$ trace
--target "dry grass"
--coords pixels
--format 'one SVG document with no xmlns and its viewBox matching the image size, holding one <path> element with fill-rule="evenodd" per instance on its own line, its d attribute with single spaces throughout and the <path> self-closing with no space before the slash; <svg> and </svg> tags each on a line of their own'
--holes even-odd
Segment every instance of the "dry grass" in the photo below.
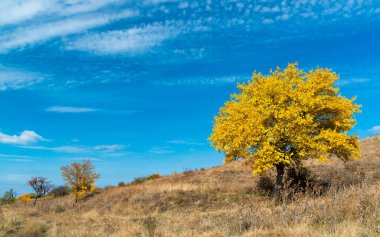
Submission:
<svg viewBox="0 0 380 237">
<path fill-rule="evenodd" d="M 380 236 L 380 136 L 361 141 L 363 159 L 357 161 L 345 163 L 336 160 L 323 164 L 310 161 L 305 164 L 320 180 L 329 180 L 332 186 L 324 195 L 317 195 L 311 190 L 305 193 L 298 193 L 286 196 L 281 204 L 276 204 L 271 197 L 260 195 L 255 188 L 259 177 L 252 175 L 250 169 L 237 162 L 207 170 L 176 175 L 148 181 L 143 184 L 107 189 L 75 205 L 73 197 L 67 197 L 41 200 L 35 208 L 20 203 L 0 207 L 0 235 L 5 236 L 143 236 L 151 237 L 156 236 L 292 236 Z"/>
</svg>

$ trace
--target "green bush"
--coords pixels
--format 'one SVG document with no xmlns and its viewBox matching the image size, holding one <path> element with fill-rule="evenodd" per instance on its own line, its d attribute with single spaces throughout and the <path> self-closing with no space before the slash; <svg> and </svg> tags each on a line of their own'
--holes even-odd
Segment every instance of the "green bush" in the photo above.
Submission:
<svg viewBox="0 0 380 237">
<path fill-rule="evenodd" d="M 61 185 L 61 186 L 54 187 L 49 193 L 49 195 L 51 195 L 55 197 L 62 197 L 68 195 L 70 192 L 70 188 L 65 185 Z"/>
<path fill-rule="evenodd" d="M 119 182 L 118 185 L 119 187 L 123 187 L 128 186 L 126 185 L 128 184 L 123 181 Z"/>
<path fill-rule="evenodd" d="M 2 198 L 1 199 L 1 203 L 3 204 L 7 204 L 14 203 L 16 200 L 16 193 L 13 189 L 9 189 L 11 190 L 7 191 L 4 193 Z"/>
<path fill-rule="evenodd" d="M 157 179 L 161 177 L 159 174 L 151 174 L 153 175 L 142 177 L 138 177 L 136 178 L 130 183 L 131 185 L 140 184 L 146 181 L 151 180 Z"/>
</svg>

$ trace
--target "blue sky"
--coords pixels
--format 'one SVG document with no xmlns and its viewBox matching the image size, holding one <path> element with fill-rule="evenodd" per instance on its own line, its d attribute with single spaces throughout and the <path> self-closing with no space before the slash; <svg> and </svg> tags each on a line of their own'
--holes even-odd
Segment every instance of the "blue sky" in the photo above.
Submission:
<svg viewBox="0 0 380 237">
<path fill-rule="evenodd" d="M 102 186 L 131 180 L 135 177 L 154 173 L 169 174 L 192 168 L 210 167 L 221 164 L 223 155 L 216 153 L 206 140 L 211 132 L 213 117 L 232 92 L 236 92 L 236 83 L 247 81 L 254 70 L 266 73 L 277 66 L 284 67 L 289 62 L 298 62 L 301 68 L 328 67 L 341 75 L 338 85 L 345 96 L 358 96 L 357 101 L 363 105 L 361 114 L 357 115 L 358 124 L 353 131 L 363 138 L 380 132 L 380 1 L 318 1 L 312 0 L 294 1 L 191 1 L 157 0 L 134 1 L 112 0 L 0 0 L 0 194 L 12 187 L 19 194 L 32 191 L 25 183 L 32 176 L 46 176 L 55 184 L 62 184 L 59 166 L 88 158 L 92 159 L 102 176 L 98 183 Z"/>
</svg>

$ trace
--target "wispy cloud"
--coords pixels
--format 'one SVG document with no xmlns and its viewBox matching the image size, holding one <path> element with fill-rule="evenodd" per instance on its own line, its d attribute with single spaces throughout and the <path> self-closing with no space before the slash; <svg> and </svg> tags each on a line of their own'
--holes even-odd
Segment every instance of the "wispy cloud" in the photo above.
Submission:
<svg viewBox="0 0 380 237">
<path fill-rule="evenodd" d="M 111 144 L 113 145 L 108 145 L 86 146 L 77 145 L 73 146 L 70 145 L 66 146 L 57 146 L 53 147 L 43 146 L 20 146 L 21 148 L 35 150 L 42 150 L 55 152 L 60 153 L 82 154 L 85 153 L 92 154 L 101 152 L 102 153 L 111 153 L 124 150 L 127 146 L 125 145 L 117 144 Z"/>
<path fill-rule="evenodd" d="M 370 79 L 366 78 L 352 78 L 350 79 L 346 79 L 338 80 L 336 84 L 339 86 L 343 86 L 353 84 L 361 84 L 370 82 Z"/>
<path fill-rule="evenodd" d="M 230 76 L 212 77 L 214 76 L 206 77 L 195 77 L 187 78 L 171 79 L 155 81 L 154 83 L 157 84 L 167 86 L 220 86 L 234 83 L 239 82 L 250 79 L 250 75 L 239 75 L 237 76 Z"/>
<path fill-rule="evenodd" d="M 118 14 L 110 14 L 106 15 L 98 14 L 93 14 L 89 16 L 78 16 L 60 19 L 50 22 L 18 27 L 14 30 L 5 33 L 0 36 L 0 51 L 6 52 L 7 51 L 16 48 L 22 48 L 29 45 L 33 45 L 42 42 L 55 38 L 81 32 L 107 24 L 113 21 L 134 16 L 138 13 L 134 11 L 127 10 Z"/>
<path fill-rule="evenodd" d="M 94 149 L 98 150 L 115 151 L 119 150 L 123 150 L 127 147 L 124 145 L 118 144 L 114 144 L 112 145 L 99 145 L 94 147 Z"/>
<path fill-rule="evenodd" d="M 61 106 L 51 106 L 46 109 L 46 111 L 52 112 L 63 113 L 83 113 L 94 112 L 98 110 L 99 109 L 84 107 L 79 107 Z"/>
<path fill-rule="evenodd" d="M 380 125 L 376 125 L 378 126 L 375 126 L 371 128 L 368 130 L 372 135 L 376 134 L 380 134 Z"/>
<path fill-rule="evenodd" d="M 121 2 L 117 0 L 64 0 L 66 1 L 58 0 L 2 0 L 0 7 L 0 26 L 19 23 L 28 20 L 35 19 L 41 16 L 48 17 L 52 16 L 57 17 L 84 14 L 96 11 L 108 5 Z"/>
<path fill-rule="evenodd" d="M 5 175 L 1 176 L 1 179 L 4 180 L 18 182 L 23 182 L 27 181 L 30 177 L 29 175 L 21 174 L 8 174 L 10 175 Z"/>
<path fill-rule="evenodd" d="M 108 5 L 109 5 L 122 2 L 119 0 L 70 0 L 68 1 L 64 1 L 64 3 L 60 2 L 57 2 L 56 5 L 55 12 L 57 12 L 62 15 L 71 15 L 75 14 L 92 12 L 102 8 Z"/>
<path fill-rule="evenodd" d="M 32 157 L 29 156 L 22 155 L 6 154 L 0 154 L 0 158 L 17 158 L 28 159 Z"/>
<path fill-rule="evenodd" d="M 28 149 L 33 150 L 42 150 L 66 153 L 88 153 L 89 151 L 89 149 L 85 147 L 77 146 L 59 146 L 55 147 L 39 146 L 20 146 L 20 148 Z"/>
<path fill-rule="evenodd" d="M 46 109 L 47 112 L 66 113 L 86 113 L 95 112 L 104 114 L 119 115 L 125 115 L 137 113 L 141 112 L 142 111 L 130 109 L 132 110 L 124 109 L 110 109 L 96 108 L 86 107 L 66 106 L 51 106 L 47 108 Z"/>
<path fill-rule="evenodd" d="M 299 27 L 281 27 L 272 35 L 263 34 L 268 42 L 278 39 L 285 39 L 290 35 L 300 35 L 300 27 L 317 26 L 323 26 L 327 24 L 343 22 L 357 16 L 371 18 L 379 17 L 379 6 L 369 1 L 300 1 L 294 0 L 280 2 L 282 3 L 264 1 L 253 4 L 248 1 L 244 2 L 224 1 L 195 1 L 155 0 L 138 1 L 131 4 L 127 1 L 113 0 L 17 0 L 3 0 L 0 9 L 0 27 L 6 27 L 0 37 L 0 50 L 6 52 L 12 49 L 30 46 L 55 38 L 75 34 L 75 38 L 69 37 L 64 40 L 64 48 L 71 50 L 78 50 L 101 54 L 114 54 L 118 53 L 139 54 L 159 45 L 166 40 L 175 37 L 179 34 L 213 29 L 218 32 L 222 30 L 227 34 L 234 31 L 224 29 L 242 26 L 244 32 L 254 31 L 258 33 L 268 27 L 274 27 L 288 21 Z M 177 25 L 170 25 L 159 23 L 150 24 L 143 26 L 135 23 L 127 24 L 127 28 L 108 29 L 101 32 L 88 33 L 89 30 L 112 23 L 118 20 L 138 16 L 141 10 L 144 19 L 152 20 L 176 19 Z M 10 29 L 8 25 L 16 26 Z M 197 38 L 202 40 L 201 35 Z"/>
<path fill-rule="evenodd" d="M 87 51 L 99 54 L 115 54 L 119 53 L 138 54 L 143 53 L 152 48 L 159 45 L 166 40 L 177 36 L 180 32 L 180 27 L 174 23 L 176 22 L 166 22 L 162 23 L 156 23 L 139 27 L 134 27 L 129 29 L 123 30 L 109 31 L 98 33 L 89 34 L 67 43 L 66 49 L 75 50 Z"/>
<path fill-rule="evenodd" d="M 160 155 L 171 154 L 175 153 L 176 152 L 169 147 L 167 146 L 154 146 L 156 147 L 152 147 L 149 151 L 149 153 Z"/>
<path fill-rule="evenodd" d="M 29 72 L 24 70 L 20 70 L 6 67 L 0 65 L 0 90 L 9 90 L 9 89 L 13 90 L 25 88 L 30 87 L 36 84 L 37 84 L 45 79 L 45 77 L 37 73 Z"/>
<path fill-rule="evenodd" d="M 7 154 L 0 154 L 0 158 L 2 161 L 19 162 L 23 162 L 21 163 L 27 162 L 31 162 L 33 161 L 32 157 L 28 156 L 21 155 Z"/>
<path fill-rule="evenodd" d="M 46 140 L 41 136 L 37 134 L 37 133 L 33 131 L 25 130 L 19 135 L 8 135 L 4 133 L 0 132 L 0 143 L 9 144 L 25 145 L 35 143 L 38 141 L 42 141 Z"/>
<path fill-rule="evenodd" d="M 22 0 L 18 1 L 12 0 L 2 0 L 0 7 L 0 26 L 4 25 L 13 24 L 26 20 L 30 19 L 43 12 L 47 9 L 52 1 L 46 0 Z"/>
</svg>

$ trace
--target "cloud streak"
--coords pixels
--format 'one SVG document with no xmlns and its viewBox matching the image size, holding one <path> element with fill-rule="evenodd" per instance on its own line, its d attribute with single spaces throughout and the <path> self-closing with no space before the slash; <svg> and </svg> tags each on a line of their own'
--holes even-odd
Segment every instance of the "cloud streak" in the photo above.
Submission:
<svg viewBox="0 0 380 237">
<path fill-rule="evenodd" d="M 178 26 L 172 22 L 167 22 L 165 23 L 156 23 L 139 27 L 135 27 L 124 30 L 109 31 L 86 35 L 68 43 L 65 49 L 72 50 L 76 50 L 87 51 L 98 54 L 114 54 L 121 53 L 134 54 L 134 55 L 143 53 L 152 48 L 159 45 L 168 39 L 176 37 L 181 32 Z"/>
<path fill-rule="evenodd" d="M 240 75 L 236 76 L 223 76 L 217 77 L 219 76 L 200 77 L 180 78 L 178 78 L 155 81 L 155 84 L 172 87 L 173 86 L 220 86 L 234 83 L 239 82 L 250 79 L 250 75 Z"/>
<path fill-rule="evenodd" d="M 53 147 L 41 146 L 20 146 L 20 148 L 28 149 L 33 150 L 41 150 L 50 151 L 58 153 L 82 154 L 84 153 L 88 154 L 101 153 L 105 153 L 110 154 L 115 152 L 124 150 L 127 146 L 125 145 L 117 144 L 113 144 L 111 145 L 107 145 L 85 146 L 70 146 L 72 145 L 64 146 L 57 146 Z"/>
<path fill-rule="evenodd" d="M 41 42 L 47 41 L 54 38 L 82 32 L 104 25 L 117 20 L 134 16 L 138 13 L 134 11 L 127 10 L 117 14 L 109 14 L 107 15 L 95 14 L 88 16 L 79 16 L 61 19 L 49 22 L 19 27 L 0 36 L 0 51 L 6 52 L 12 49 L 18 48 L 22 48 L 26 46 L 32 46 Z"/>
<path fill-rule="evenodd" d="M 0 7 L 0 27 L 3 26 L 21 23 L 25 22 L 27 20 L 36 20 L 40 17 L 48 18 L 55 18 L 64 17 L 82 14 L 87 14 L 96 11 L 113 4 L 120 3 L 120 1 L 116 0 L 46 0 L 2 0 Z"/>
<path fill-rule="evenodd" d="M 336 84 L 339 86 L 344 86 L 354 84 L 364 84 L 370 82 L 370 79 L 366 78 L 350 78 L 352 79 L 348 79 L 338 80 Z"/>
<path fill-rule="evenodd" d="M 380 134 L 380 125 L 376 126 L 375 126 L 369 129 L 368 131 L 372 134 Z"/>
<path fill-rule="evenodd" d="M 32 18 L 45 11 L 49 6 L 49 0 L 26 0 L 22 1 L 8 0 L 2 0 L 0 7 L 0 26 L 5 25 L 13 24 L 27 20 Z"/>
<path fill-rule="evenodd" d="M 154 146 L 156 147 L 152 147 L 149 151 L 149 153 L 159 155 L 163 155 L 172 154 L 176 152 L 169 147 L 167 146 Z"/>
<path fill-rule="evenodd" d="M 45 79 L 45 77 L 39 74 L 22 70 L 4 67 L 0 65 L 0 89 L 1 91 L 8 90 L 14 90 L 21 89 L 33 86 L 34 85 L 39 83 Z"/>
<path fill-rule="evenodd" d="M 51 106 L 46 109 L 46 111 L 50 112 L 65 113 L 83 113 L 94 112 L 98 110 L 99 109 L 84 107 L 79 107 L 61 106 Z"/>
<path fill-rule="evenodd" d="M 123 150 L 127 147 L 125 145 L 115 144 L 113 145 L 99 145 L 94 147 L 95 150 L 99 150 L 112 151 Z"/>
</svg>

